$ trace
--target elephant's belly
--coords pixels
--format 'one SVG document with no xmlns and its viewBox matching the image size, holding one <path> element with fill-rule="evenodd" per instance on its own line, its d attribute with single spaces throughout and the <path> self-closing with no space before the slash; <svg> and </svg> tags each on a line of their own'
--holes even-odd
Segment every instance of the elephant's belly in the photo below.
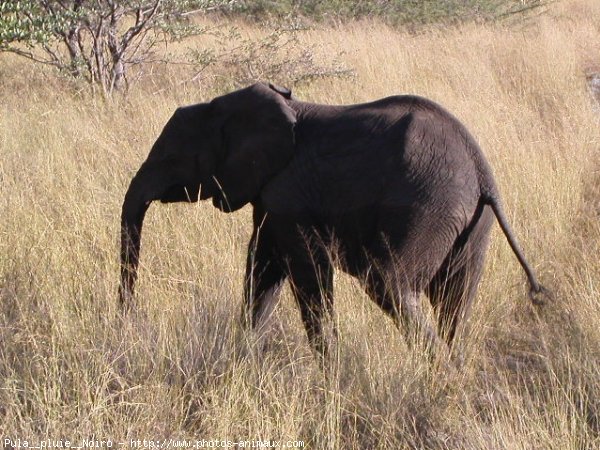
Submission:
<svg viewBox="0 0 600 450">
<path fill-rule="evenodd" d="M 380 255 L 380 250 L 386 239 L 380 227 L 381 211 L 377 205 L 371 205 L 365 207 L 328 216 L 325 220 L 326 237 L 323 241 L 327 243 L 341 269 L 350 274 L 358 277 L 365 273 L 373 263 L 373 258 Z"/>
</svg>

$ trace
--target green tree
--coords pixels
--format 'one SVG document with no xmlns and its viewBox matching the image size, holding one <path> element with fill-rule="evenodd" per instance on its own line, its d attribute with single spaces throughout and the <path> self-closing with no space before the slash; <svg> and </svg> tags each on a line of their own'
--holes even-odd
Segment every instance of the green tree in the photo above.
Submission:
<svg viewBox="0 0 600 450">
<path fill-rule="evenodd" d="M 159 44 L 202 32 L 201 28 L 194 26 L 189 20 L 190 16 L 207 12 L 214 9 L 227 7 L 233 1 L 223 0 L 0 0 L 0 51 L 11 52 L 37 62 L 51 65 L 75 78 L 84 78 L 95 88 L 100 88 L 103 95 L 108 97 L 115 91 L 121 91 L 127 88 L 129 68 L 151 61 Z"/>
</svg>

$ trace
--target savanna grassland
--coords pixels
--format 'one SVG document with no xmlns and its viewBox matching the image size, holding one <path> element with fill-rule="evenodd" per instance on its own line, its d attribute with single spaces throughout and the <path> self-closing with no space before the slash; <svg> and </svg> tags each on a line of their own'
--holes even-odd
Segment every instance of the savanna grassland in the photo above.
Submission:
<svg viewBox="0 0 600 450">
<path fill-rule="evenodd" d="M 460 118 L 478 139 L 495 172 L 511 222 L 530 261 L 555 298 L 543 308 L 534 308 L 528 300 L 524 275 L 497 225 L 467 335 L 462 337 L 466 350 L 465 367 L 456 374 L 430 365 L 425 354 L 407 349 L 400 333 L 347 276 L 336 274 L 336 317 L 340 328 L 339 348 L 333 376 L 325 380 L 313 358 L 288 288 L 284 291 L 261 352 L 252 351 L 239 326 L 246 245 L 251 229 L 249 207 L 228 216 L 219 212 L 208 202 L 191 205 L 153 205 L 146 218 L 136 310 L 123 317 L 117 307 L 120 209 L 126 187 L 167 119 L 178 105 L 205 101 L 225 91 L 227 67 L 215 67 L 188 83 L 179 66 L 160 66 L 135 86 L 127 98 L 105 102 L 46 69 L 0 53 L 0 438 L 41 439 L 136 439 L 303 440 L 307 448 L 600 449 L 600 109 L 588 86 L 588 78 L 600 71 L 600 4 L 595 0 L 570 0 L 551 4 L 544 12 L 523 20 L 427 28 L 413 34 L 366 20 L 335 25 L 323 23 L 303 33 L 295 45 L 312 47 L 318 62 L 337 58 L 354 76 L 321 79 L 293 87 L 298 98 L 325 103 L 356 103 L 398 93 L 416 93 L 437 100 Z M 241 33 L 250 37 L 264 33 L 257 25 L 238 23 Z M 212 45 L 208 39 L 194 42 L 198 47 Z"/>
</svg>

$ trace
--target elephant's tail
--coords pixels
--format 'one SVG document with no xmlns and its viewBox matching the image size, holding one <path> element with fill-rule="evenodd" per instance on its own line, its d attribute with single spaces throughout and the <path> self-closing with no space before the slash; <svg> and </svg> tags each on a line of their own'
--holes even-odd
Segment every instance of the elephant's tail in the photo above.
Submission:
<svg viewBox="0 0 600 450">
<path fill-rule="evenodd" d="M 494 196 L 487 196 L 485 201 L 492 209 L 494 213 L 502 231 L 506 238 L 512 250 L 526 274 L 530 287 L 529 296 L 533 303 L 538 305 L 546 302 L 542 299 L 537 295 L 549 296 L 548 292 L 538 281 L 531 267 L 527 261 L 522 250 L 519 245 L 498 198 Z"/>
</svg>

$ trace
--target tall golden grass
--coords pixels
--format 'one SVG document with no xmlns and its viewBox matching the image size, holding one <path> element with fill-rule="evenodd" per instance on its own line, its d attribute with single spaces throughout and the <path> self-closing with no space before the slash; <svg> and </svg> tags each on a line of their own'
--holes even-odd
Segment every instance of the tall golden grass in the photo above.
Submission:
<svg viewBox="0 0 600 450">
<path fill-rule="evenodd" d="M 600 449 L 600 174 L 600 116 L 586 85 L 588 71 L 600 70 L 600 4 L 594 0 L 572 0 L 553 4 L 546 13 L 519 24 L 471 24 L 410 34 L 368 21 L 320 27 L 303 35 L 304 43 L 316 46 L 323 60 L 341 54 L 344 63 L 356 70 L 356 78 L 322 80 L 295 89 L 298 98 L 324 103 L 356 103 L 398 93 L 415 93 L 435 99 L 457 115 L 478 139 L 494 169 L 510 219 L 528 257 L 556 298 L 544 308 L 534 310 L 526 296 L 525 278 L 503 236 L 496 230 L 468 332 L 462 339 L 468 351 L 464 370 L 452 374 L 429 365 L 426 357 L 407 348 L 400 333 L 347 276 L 336 274 L 335 299 L 340 332 L 337 370 L 325 381 L 311 354 L 292 298 L 286 289 L 260 351 L 253 350 L 236 324 L 241 301 L 245 249 L 250 230 L 250 209 L 223 216 L 209 204 L 152 206 L 146 220 L 137 310 L 123 318 L 116 304 L 120 207 L 126 186 L 175 106 L 206 100 L 217 94 L 210 79 L 184 85 L 177 67 L 162 68 L 160 82 L 147 80 L 126 99 L 107 104 L 84 93 L 74 94 L 59 77 L 9 56 L 0 54 L 0 438 L 41 439 L 156 439 L 303 440 L 307 448 L 371 448 Z M 238 25 L 249 37 L 264 32 L 253 25 Z"/>
</svg>

